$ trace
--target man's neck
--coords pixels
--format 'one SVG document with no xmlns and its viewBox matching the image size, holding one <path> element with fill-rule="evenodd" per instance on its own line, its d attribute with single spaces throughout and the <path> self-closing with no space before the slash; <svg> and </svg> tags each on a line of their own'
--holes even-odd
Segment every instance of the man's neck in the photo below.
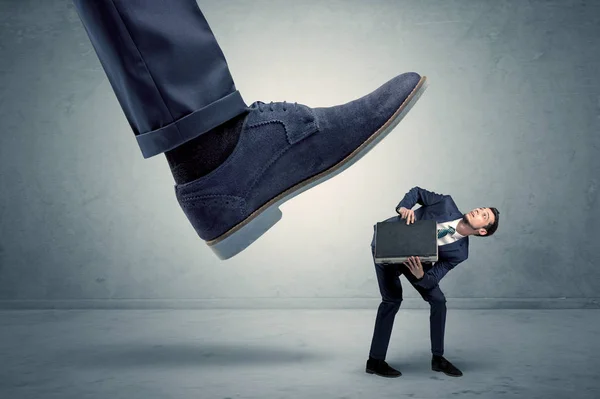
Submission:
<svg viewBox="0 0 600 399">
<path fill-rule="evenodd" d="M 470 228 L 465 223 L 462 219 L 458 222 L 457 226 L 456 231 L 463 236 L 467 236 L 471 234 L 472 234 L 472 232 Z"/>
</svg>

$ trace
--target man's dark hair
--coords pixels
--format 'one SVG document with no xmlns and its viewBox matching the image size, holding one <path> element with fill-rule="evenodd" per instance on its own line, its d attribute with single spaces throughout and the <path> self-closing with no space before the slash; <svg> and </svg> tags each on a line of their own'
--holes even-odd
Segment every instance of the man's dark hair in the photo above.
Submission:
<svg viewBox="0 0 600 399">
<path fill-rule="evenodd" d="M 496 208 L 492 207 L 488 208 L 493 212 L 494 216 L 494 222 L 489 224 L 488 225 L 483 227 L 487 232 L 487 234 L 482 236 L 482 235 L 477 234 L 478 236 L 483 237 L 488 237 L 494 234 L 498 227 L 499 217 L 499 212 Z"/>
</svg>

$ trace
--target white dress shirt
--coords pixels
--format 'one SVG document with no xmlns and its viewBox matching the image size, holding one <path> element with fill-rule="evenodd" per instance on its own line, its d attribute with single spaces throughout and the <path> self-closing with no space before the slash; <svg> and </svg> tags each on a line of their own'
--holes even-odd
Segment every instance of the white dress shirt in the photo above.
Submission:
<svg viewBox="0 0 600 399">
<path fill-rule="evenodd" d="M 455 231 L 455 233 L 451 235 L 450 232 L 443 237 L 437 239 L 437 245 L 440 246 L 450 244 L 464 237 L 464 236 Z M 437 231 L 447 228 L 451 226 L 456 230 L 457 226 L 461 219 L 458 219 L 446 222 L 437 223 Z"/>
</svg>

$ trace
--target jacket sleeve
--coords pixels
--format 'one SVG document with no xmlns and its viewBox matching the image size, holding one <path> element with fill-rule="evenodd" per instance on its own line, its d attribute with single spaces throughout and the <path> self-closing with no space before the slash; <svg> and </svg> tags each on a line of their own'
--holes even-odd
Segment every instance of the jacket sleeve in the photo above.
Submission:
<svg viewBox="0 0 600 399">
<path fill-rule="evenodd" d="M 439 194 L 421 188 L 417 186 L 407 192 L 404 197 L 399 203 L 396 207 L 396 212 L 399 213 L 399 208 L 404 207 L 407 209 L 412 209 L 415 204 L 425 205 L 425 206 L 434 204 L 444 199 L 445 195 Z"/>
<path fill-rule="evenodd" d="M 425 273 L 422 278 L 416 281 L 415 284 L 422 287 L 426 289 L 430 289 L 436 286 L 445 275 L 457 265 L 461 262 L 455 261 L 437 261 L 432 267 L 432 268 Z"/>
</svg>

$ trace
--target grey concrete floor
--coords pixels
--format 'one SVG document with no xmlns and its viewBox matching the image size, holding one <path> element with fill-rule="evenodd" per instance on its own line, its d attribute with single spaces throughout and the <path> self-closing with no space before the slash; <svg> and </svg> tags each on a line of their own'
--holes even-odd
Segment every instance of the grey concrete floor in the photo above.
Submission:
<svg viewBox="0 0 600 399">
<path fill-rule="evenodd" d="M 5 399 L 38 398 L 128 398 L 402 398 L 545 398 L 600 398 L 600 385 L 597 356 L 600 351 L 600 310 L 449 310 L 446 337 L 446 357 L 464 371 L 464 377 L 455 378 L 431 371 L 428 332 L 428 310 L 402 308 L 398 314 L 387 361 L 404 372 L 401 378 L 388 379 L 366 374 L 364 370 L 375 313 L 365 310 L 9 310 L 0 312 L 0 398 Z"/>
</svg>

